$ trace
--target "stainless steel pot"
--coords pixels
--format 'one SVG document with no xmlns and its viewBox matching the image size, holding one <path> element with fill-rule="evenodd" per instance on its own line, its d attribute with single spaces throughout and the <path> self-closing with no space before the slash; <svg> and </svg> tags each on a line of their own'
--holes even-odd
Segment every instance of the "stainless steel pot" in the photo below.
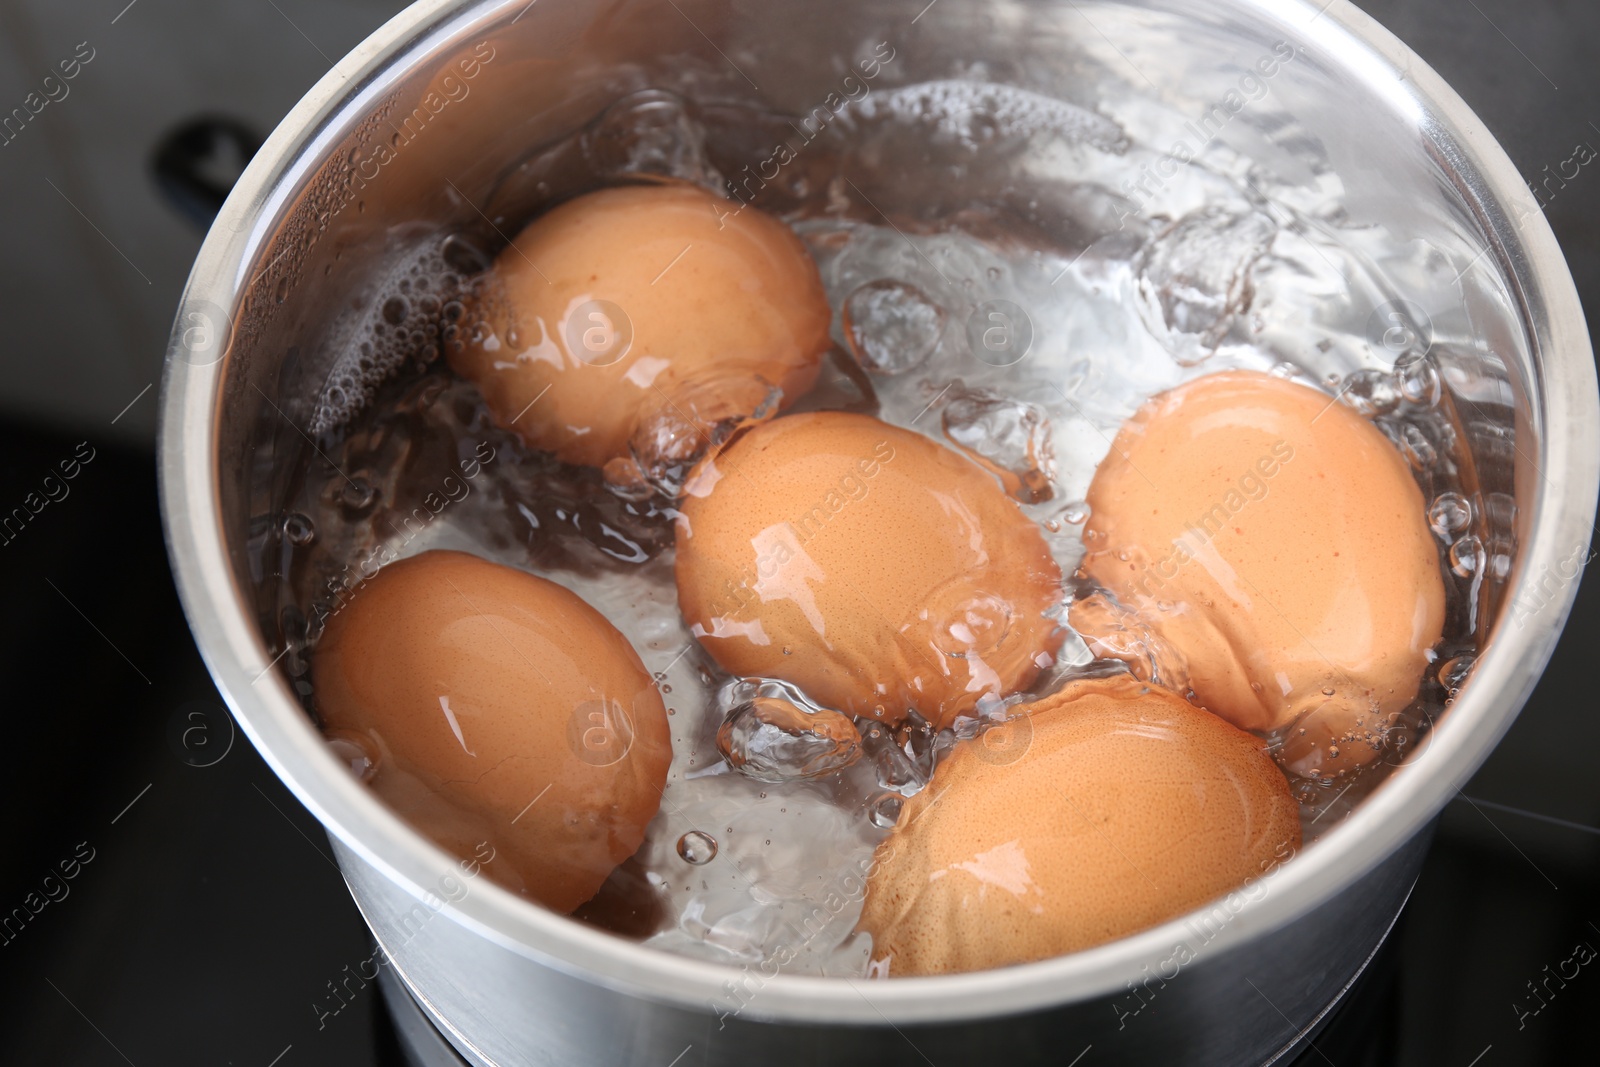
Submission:
<svg viewBox="0 0 1600 1067">
<path fill-rule="evenodd" d="M 1305 1038 L 1382 942 L 1415 878 L 1430 820 L 1490 751 L 1526 699 L 1564 623 L 1590 536 L 1600 469 L 1600 416 L 1590 344 L 1574 288 L 1553 237 L 1512 164 L 1458 97 L 1414 54 L 1344 0 L 1149 0 L 1143 3 L 969 0 L 787 4 L 424 0 L 397 16 L 330 71 L 274 132 L 233 192 L 206 240 L 183 298 L 163 388 L 160 465 L 166 526 L 184 601 L 203 654 L 244 730 L 276 771 L 329 830 L 350 888 L 397 974 L 466 1057 L 477 1064 L 993 1063 L 997 1062 L 1253 1064 L 1270 1062 Z M 275 666 L 282 646 L 266 607 L 254 601 L 251 545 L 271 516 L 329 367 L 319 334 L 398 220 L 472 218 L 508 164 L 533 145 L 575 128 L 624 91 L 659 82 L 800 114 L 828 94 L 863 40 L 894 42 L 894 84 L 968 73 L 1096 106 L 1113 83 L 1162 107 L 1199 116 L 1236 87 L 1255 59 L 1290 41 L 1298 58 L 1274 74 L 1270 103 L 1234 118 L 1231 144 L 1312 163 L 1319 180 L 1341 183 L 1348 215 L 1329 226 L 1375 226 L 1460 268 L 1449 294 L 1470 343 L 1436 350 L 1482 489 L 1514 496 L 1514 567 L 1497 592 L 1485 587 L 1480 606 L 1493 617 L 1493 640 L 1432 740 L 1339 825 L 1222 920 L 1199 913 L 1088 952 L 993 972 L 881 983 L 740 971 L 651 951 L 547 912 L 462 870 L 393 815 L 332 757 Z M 1178 943 L 1199 944 L 1193 961 L 1174 962 Z"/>
</svg>

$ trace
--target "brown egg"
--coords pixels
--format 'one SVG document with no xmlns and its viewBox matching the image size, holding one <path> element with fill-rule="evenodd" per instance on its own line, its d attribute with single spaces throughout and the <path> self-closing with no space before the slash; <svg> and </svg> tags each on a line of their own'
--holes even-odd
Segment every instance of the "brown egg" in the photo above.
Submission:
<svg viewBox="0 0 1600 1067">
<path fill-rule="evenodd" d="M 1395 716 L 1412 701 L 1443 623 L 1444 595 L 1438 555 L 1426 522 L 1422 496 L 1402 458 L 1378 429 L 1324 393 L 1264 374 L 1234 371 L 1206 376 L 1151 399 L 1123 428 L 1091 484 L 1083 571 L 1141 616 L 1155 634 L 1187 661 L 1188 681 L 1199 703 L 1241 727 L 1270 732 L 1291 725 L 1282 756 L 1297 774 L 1324 775 L 1372 760 Z M 1102 615 L 1091 603 L 1071 613 L 1093 646 Z M 1096 651 L 1117 655 L 1110 635 Z"/>
<path fill-rule="evenodd" d="M 545 579 L 459 552 L 430 551 L 383 567 L 328 624 L 311 657 L 316 707 L 330 736 L 362 747 L 374 763 L 371 785 L 395 810 L 446 850 L 483 858 L 485 842 L 495 858 L 483 867 L 491 877 L 564 914 L 593 897 L 615 867 L 637 850 L 660 801 L 671 756 L 669 726 L 660 694 L 632 646 L 608 621 L 575 594 Z"/>
<path fill-rule="evenodd" d="M 637 448 L 654 467 L 684 466 L 704 450 L 706 436 L 752 415 L 792 403 L 812 386 L 829 342 L 831 313 L 814 263 L 792 230 L 757 210 L 730 210 L 730 204 L 696 187 L 651 185 L 605 189 L 567 202 L 533 221 L 495 262 L 496 281 L 482 310 L 490 333 L 450 358 L 454 370 L 478 384 L 498 422 L 518 432 L 525 442 L 571 463 L 606 467 L 615 481 L 639 477 L 631 453 Z"/>
<path fill-rule="evenodd" d="M 1075 683 L 1054 696 L 1016 710 L 1023 716 L 955 747 L 923 790 L 904 806 L 893 834 L 878 847 L 859 926 L 873 935 L 872 957 L 893 977 L 942 974 L 1004 966 L 1078 951 L 1143 930 L 1214 900 L 1222 923 L 1266 890 L 1261 880 L 1296 852 L 1301 840 L 1297 806 L 1263 742 L 1170 693 L 1124 677 Z M 1003 731 L 1003 743 L 989 744 L 990 735 Z"/>
<path fill-rule="evenodd" d="M 897 722 L 912 708 L 940 727 L 973 708 L 984 695 L 1005 695 L 1026 686 L 1035 676 L 1058 627 L 1044 614 L 1060 597 L 1060 573 L 1038 529 L 987 473 L 955 452 L 920 435 L 859 414 L 824 412 L 789 416 L 755 427 L 698 468 L 688 485 L 678 525 L 676 571 L 680 608 L 701 643 L 729 673 L 790 681 L 822 706 Z"/>
</svg>

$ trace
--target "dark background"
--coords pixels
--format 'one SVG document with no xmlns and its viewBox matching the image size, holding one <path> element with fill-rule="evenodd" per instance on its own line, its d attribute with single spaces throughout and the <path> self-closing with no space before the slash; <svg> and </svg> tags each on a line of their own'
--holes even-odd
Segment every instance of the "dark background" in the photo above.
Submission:
<svg viewBox="0 0 1600 1067">
<path fill-rule="evenodd" d="M 388 1063 L 374 1029 L 383 1009 L 375 987 L 320 1025 L 314 1008 L 332 977 L 370 955 L 366 934 L 314 822 L 230 727 L 193 646 L 171 586 L 158 518 L 153 461 L 155 389 L 170 319 L 202 233 L 158 194 L 149 161 L 164 133 L 198 114 L 234 116 L 264 135 L 327 68 L 399 7 L 374 0 L 118 0 L 0 0 L 0 114 L 10 110 L 84 40 L 95 52 L 76 80 L 0 153 L 0 292 L 6 341 L 0 385 L 0 507 L 9 510 L 86 441 L 94 456 L 57 500 L 0 550 L 0 645 L 5 681 L 0 756 L 0 914 L 8 913 L 65 861 L 80 861 L 68 890 L 0 949 L 0 1062 L 23 1064 L 353 1065 Z M 1537 1012 L 1528 988 L 1586 944 L 1600 948 L 1600 733 L 1591 670 L 1600 624 L 1600 583 L 1588 582 L 1542 685 L 1498 751 L 1448 807 L 1396 942 L 1394 987 L 1378 989 L 1381 1011 L 1361 1026 L 1371 1047 L 1310 1062 L 1456 1067 L 1593 1062 L 1592 1020 L 1600 1017 L 1600 963 L 1585 967 Z M 1600 7 L 1591 0 L 1368 0 L 1364 7 L 1428 60 L 1478 112 L 1530 181 L 1569 158 L 1580 142 L 1600 147 Z M 1587 167 L 1546 206 L 1590 315 L 1600 314 L 1600 168 Z"/>
</svg>

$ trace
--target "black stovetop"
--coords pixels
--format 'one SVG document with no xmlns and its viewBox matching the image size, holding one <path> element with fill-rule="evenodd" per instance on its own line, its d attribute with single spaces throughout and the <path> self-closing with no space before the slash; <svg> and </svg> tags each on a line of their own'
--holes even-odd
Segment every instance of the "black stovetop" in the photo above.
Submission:
<svg viewBox="0 0 1600 1067">
<path fill-rule="evenodd" d="M 172 587 L 161 539 L 151 450 L 117 443 L 109 418 L 49 426 L 16 409 L 0 423 L 0 503 L 18 501 L 84 441 L 93 452 L 64 500 L 53 501 L 0 550 L 6 602 L 0 641 L 8 681 L 0 794 L 0 913 L 46 898 L 35 915 L 0 932 L 0 1063 L 363 1067 L 397 1062 L 375 986 L 328 1015 L 327 983 L 372 950 L 320 829 L 230 725 L 192 644 Z M 1600 977 L 1586 967 L 1565 983 L 1544 983 L 1584 942 L 1600 949 L 1600 777 L 1588 763 L 1600 750 L 1600 718 L 1592 710 L 1593 650 L 1600 635 L 1600 583 L 1586 582 L 1562 644 L 1530 704 L 1490 760 L 1442 815 L 1433 849 L 1389 955 L 1362 999 L 1304 1061 L 1343 1067 L 1492 1067 L 1593 1061 L 1591 1020 L 1600 1016 Z M 1578 142 L 1600 145 L 1600 5 L 1581 0 L 1368 0 L 1367 8 L 1430 61 L 1485 120 L 1529 178 L 1569 158 Z M 1546 206 L 1588 308 L 1600 313 L 1600 178 L 1585 171 Z M 105 353 L 73 350 L 69 291 L 58 308 L 12 305 L 31 252 L 10 246 L 0 296 L 10 314 L 61 315 L 64 353 L 12 352 L 9 359 L 75 358 L 89 375 Z M 293 27 L 338 56 L 385 16 L 375 9 L 364 27 L 295 3 Z M 123 57 L 125 107 L 170 91 L 171 81 Z M 175 6 L 147 0 L 145 48 L 185 17 Z M 156 277 L 175 307 L 182 272 Z M 262 47 L 304 47 L 288 30 Z M 76 245 L 86 256 L 113 255 L 90 240 Z M 20 157 L 1 154 L 0 173 Z"/>
</svg>

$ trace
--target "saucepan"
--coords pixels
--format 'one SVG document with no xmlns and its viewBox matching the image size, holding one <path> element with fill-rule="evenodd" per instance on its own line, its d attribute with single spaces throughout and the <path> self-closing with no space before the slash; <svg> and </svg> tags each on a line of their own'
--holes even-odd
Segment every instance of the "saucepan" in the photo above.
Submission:
<svg viewBox="0 0 1600 1067">
<path fill-rule="evenodd" d="M 423 0 L 396 16 L 329 71 L 267 139 L 211 226 L 179 308 L 163 385 L 160 470 L 167 539 L 189 621 L 221 693 L 260 754 L 328 830 L 345 878 L 379 946 L 354 981 L 389 970 L 466 1060 L 481 1065 L 1055 1063 L 1267 1064 L 1302 1046 L 1383 944 L 1415 880 L 1433 819 L 1492 749 L 1527 699 L 1562 629 L 1587 552 L 1600 475 L 1600 413 L 1590 341 L 1568 269 L 1532 194 L 1482 123 L 1422 60 L 1346 0 L 776 0 Z M 1308 271 L 1350 282 L 1301 289 L 1302 322 L 1334 323 L 1358 347 L 1427 350 L 1450 414 L 1449 434 L 1483 525 L 1462 564 L 1483 646 L 1446 711 L 1301 853 L 1242 894 L 1126 938 L 1060 958 L 975 973 L 882 981 L 808 976 L 765 965 L 735 967 L 658 950 L 552 913 L 474 873 L 396 817 L 331 751 L 305 711 L 293 620 L 264 592 L 282 559 L 283 504 L 328 429 L 329 385 L 341 354 L 330 324 L 371 298 L 399 235 L 421 224 L 498 232 L 521 224 L 508 204 L 537 193 L 524 161 L 588 127 L 621 97 L 654 92 L 692 109 L 755 109 L 810 130 L 909 100 L 934 115 L 933 149 L 861 160 L 875 205 L 914 239 L 935 230 L 953 195 L 935 149 L 952 138 L 1002 144 L 1024 99 L 1040 129 L 1089 117 L 1111 133 L 1096 174 L 1071 173 L 1087 155 L 1069 152 L 1031 176 L 1042 192 L 1030 225 L 1058 248 L 1136 262 L 1183 188 L 1189 160 L 1204 156 L 1298 248 Z M 779 176 L 771 144 L 750 144 L 747 170 L 729 173 L 730 203 Z M 1280 334 L 1283 357 L 1309 373 L 1341 372 L 1342 349 L 1297 342 Z M 1362 255 L 1394 286 L 1382 293 L 1351 277 Z M 963 195 L 981 209 L 984 188 L 969 179 Z M 1053 320 L 1041 303 L 1032 315 L 1041 334 Z M 1334 248 L 1362 250 L 1333 264 Z"/>
</svg>

